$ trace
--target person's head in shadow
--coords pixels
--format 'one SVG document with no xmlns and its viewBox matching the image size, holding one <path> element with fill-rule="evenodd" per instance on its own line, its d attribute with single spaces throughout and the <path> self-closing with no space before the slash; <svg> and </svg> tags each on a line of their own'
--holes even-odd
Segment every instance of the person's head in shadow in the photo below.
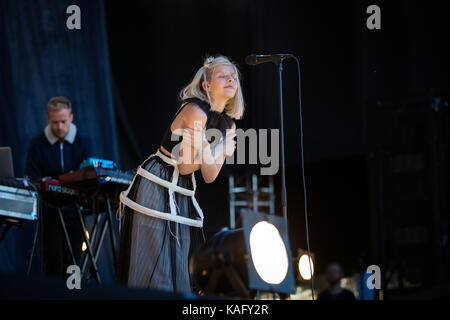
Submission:
<svg viewBox="0 0 450 320">
<path fill-rule="evenodd" d="M 320 293 L 318 297 L 319 300 L 354 300 L 355 298 L 354 294 L 349 290 L 345 289 L 341 287 L 341 280 L 344 276 L 343 270 L 340 264 L 336 262 L 331 262 L 333 263 L 328 264 L 325 271 L 325 277 L 328 283 L 328 288 Z"/>
<path fill-rule="evenodd" d="M 325 276 L 330 287 L 333 287 L 340 286 L 340 282 L 343 277 L 344 277 L 344 273 L 340 264 L 336 262 L 333 262 L 327 265 Z"/>
</svg>

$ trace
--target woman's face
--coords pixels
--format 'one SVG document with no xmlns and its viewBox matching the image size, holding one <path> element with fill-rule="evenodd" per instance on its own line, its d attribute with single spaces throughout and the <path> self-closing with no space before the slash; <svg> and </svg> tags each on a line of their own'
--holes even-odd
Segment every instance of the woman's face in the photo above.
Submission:
<svg viewBox="0 0 450 320">
<path fill-rule="evenodd" d="M 215 68 L 212 76 L 209 82 L 209 94 L 213 100 L 217 100 L 230 99 L 234 97 L 236 93 L 238 85 L 238 80 L 237 75 L 233 67 L 229 65 L 220 65 Z M 203 85 L 203 86 L 205 90 L 205 86 Z"/>
</svg>

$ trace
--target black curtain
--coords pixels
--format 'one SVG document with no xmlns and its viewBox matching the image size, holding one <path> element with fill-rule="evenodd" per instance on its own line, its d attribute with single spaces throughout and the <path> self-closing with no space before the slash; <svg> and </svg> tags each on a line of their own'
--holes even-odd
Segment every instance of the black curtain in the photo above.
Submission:
<svg viewBox="0 0 450 320">
<path fill-rule="evenodd" d="M 155 151 L 176 110 L 176 97 L 179 90 L 191 80 L 206 54 L 224 54 L 239 63 L 247 108 L 244 120 L 237 122 L 238 128 L 279 128 L 277 79 L 276 68 L 271 63 L 250 67 L 243 62 L 248 54 L 292 53 L 298 56 L 302 64 L 303 116 L 307 184 L 309 197 L 311 242 L 323 266 L 330 260 L 342 260 L 347 270 L 353 266 L 359 269 L 358 260 L 361 255 L 370 256 L 370 228 L 367 171 L 367 101 L 382 97 L 395 97 L 425 94 L 432 87 L 449 88 L 449 48 L 445 44 L 447 35 L 445 1 L 371 1 L 367 0 L 339 1 L 242 0 L 238 1 L 195 0 L 189 1 L 164 0 L 154 1 L 136 0 L 125 6 L 119 2 L 107 1 L 106 9 L 112 69 L 120 97 L 123 117 L 118 120 L 122 165 L 127 168 L 135 167 L 147 156 Z M 289 228 L 292 248 L 305 247 L 304 205 L 301 178 L 297 70 L 293 60 L 286 60 L 284 73 L 285 121 Z M 233 165 L 224 169 L 212 185 L 198 184 L 199 201 L 207 215 L 205 222 L 206 234 L 210 236 L 228 223 L 227 173 L 249 173 L 249 167 Z M 370 30 L 366 27 L 367 9 L 372 3 L 381 7 L 382 30 Z M 279 192 L 277 188 L 277 213 L 279 213 Z M 280 178 L 278 174 L 275 181 L 278 189 Z"/>
<path fill-rule="evenodd" d="M 177 108 L 176 104 L 178 91 L 191 80 L 206 54 L 224 54 L 240 64 L 244 94 L 247 105 L 245 118 L 237 123 L 240 128 L 278 128 L 277 75 L 272 63 L 249 68 L 243 61 L 249 53 L 294 53 L 302 62 L 303 115 L 307 182 L 309 198 L 311 243 L 324 265 L 327 260 L 338 259 L 348 261 L 350 267 L 370 246 L 370 229 L 367 172 L 368 101 L 385 97 L 406 98 L 416 95 L 426 95 L 430 88 L 449 89 L 450 82 L 446 1 L 328 1 L 251 0 L 233 1 L 205 0 L 136 0 L 128 2 L 105 1 L 105 14 L 100 1 L 1 1 L 0 51 L 1 111 L 0 144 L 13 146 L 17 176 L 21 175 L 27 142 L 45 126 L 45 103 L 55 94 L 67 95 L 74 103 L 75 121 L 81 130 L 94 137 L 99 156 L 118 160 L 123 169 L 134 168 L 156 149 Z M 299 145 L 300 139 L 298 119 L 297 70 L 291 59 L 285 63 L 284 83 L 289 232 L 293 248 L 305 246 L 305 233 Z M 224 169 L 216 182 L 210 185 L 198 184 L 199 201 L 207 216 L 205 222 L 207 237 L 228 223 L 227 174 L 237 170 L 248 171 L 248 167 L 232 166 Z M 65 10 L 69 4 L 79 4 L 82 14 L 82 30 L 67 31 Z M 366 28 L 367 7 L 373 4 L 381 6 L 382 30 L 370 30 Z M 108 41 L 112 72 L 108 68 L 108 48 Z M 116 124 L 119 153 L 116 147 Z M 112 99 L 117 117 L 115 123 Z"/>
<path fill-rule="evenodd" d="M 89 135 L 93 140 L 96 156 L 106 159 L 117 161 L 118 155 L 114 106 L 111 86 L 109 57 L 104 8 L 104 1 L 54 1 L 50 0 L 26 1 L 2 0 L 0 7 L 0 145 L 12 147 L 16 177 L 22 177 L 28 146 L 32 138 L 41 133 L 46 125 L 46 104 L 52 96 L 65 96 L 71 100 L 75 123 L 79 131 Z M 26 224 L 23 229 L 12 229 L 0 246 L 0 271 L 25 272 L 29 257 L 35 228 L 35 224 Z M 70 5 L 78 5 L 81 10 L 81 30 L 69 30 L 65 24 L 71 14 L 65 12 Z M 105 278 L 113 279 L 110 268 L 112 259 L 107 255 L 100 255 L 106 265 Z M 36 248 L 35 256 L 36 266 L 39 260 L 36 256 L 40 248 Z"/>
</svg>

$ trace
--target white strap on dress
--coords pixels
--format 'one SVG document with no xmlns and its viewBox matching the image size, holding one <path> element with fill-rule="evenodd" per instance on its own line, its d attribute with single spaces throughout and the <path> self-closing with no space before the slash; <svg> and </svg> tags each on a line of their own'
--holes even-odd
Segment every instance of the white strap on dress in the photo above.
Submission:
<svg viewBox="0 0 450 320">
<path fill-rule="evenodd" d="M 140 165 L 136 174 L 127 190 L 120 193 L 120 200 L 121 204 L 125 205 L 134 210 L 140 213 L 159 218 L 195 227 L 203 228 L 204 215 L 198 203 L 195 198 L 196 182 L 194 173 L 191 174 L 193 186 L 193 190 L 186 189 L 177 185 L 179 177 L 179 172 L 177 164 L 177 161 L 163 154 L 158 150 L 153 156 L 158 156 L 165 162 L 173 166 L 174 168 L 171 181 L 170 182 L 160 178 L 144 169 Z M 163 212 L 145 207 L 128 198 L 128 194 L 134 182 L 137 175 L 141 176 L 168 189 L 169 199 L 170 213 Z M 194 206 L 199 216 L 199 219 L 195 219 L 179 216 L 177 210 L 177 206 L 175 198 L 175 192 L 191 197 Z"/>
</svg>

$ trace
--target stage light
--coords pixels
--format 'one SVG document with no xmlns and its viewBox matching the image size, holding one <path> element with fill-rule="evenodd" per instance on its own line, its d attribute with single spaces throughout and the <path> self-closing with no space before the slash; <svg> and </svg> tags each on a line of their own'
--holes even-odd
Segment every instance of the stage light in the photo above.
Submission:
<svg viewBox="0 0 450 320">
<path fill-rule="evenodd" d="M 83 252 L 87 250 L 87 247 L 86 242 L 83 241 L 82 246 L 82 250 Z M 86 232 L 87 239 L 89 239 L 89 233 L 87 229 Z"/>
<path fill-rule="evenodd" d="M 305 254 L 300 257 L 298 265 L 299 272 L 301 276 L 304 280 L 310 280 L 312 277 L 313 272 L 314 274 L 314 265 L 312 259 Z"/>
<path fill-rule="evenodd" d="M 288 236 L 286 219 L 278 216 L 258 213 L 248 210 L 241 210 L 242 228 L 231 230 L 225 228 L 220 231 L 190 258 L 190 271 L 196 287 L 202 293 L 215 295 L 236 296 L 243 298 L 250 298 L 254 296 L 257 290 L 287 294 L 295 293 L 296 289 Z"/>
<path fill-rule="evenodd" d="M 254 225 L 250 232 L 249 243 L 251 255 L 256 271 L 261 278 L 266 282 L 270 284 L 278 284 L 282 282 L 288 271 L 288 255 L 282 238 L 277 228 L 272 224 L 265 221 L 261 221 Z"/>
<path fill-rule="evenodd" d="M 303 281 L 310 281 L 311 279 L 314 275 L 314 255 L 312 252 L 310 257 L 308 254 L 308 252 L 302 249 L 298 249 L 297 258 L 296 257 L 297 267 L 297 276 L 298 280 Z"/>
</svg>

